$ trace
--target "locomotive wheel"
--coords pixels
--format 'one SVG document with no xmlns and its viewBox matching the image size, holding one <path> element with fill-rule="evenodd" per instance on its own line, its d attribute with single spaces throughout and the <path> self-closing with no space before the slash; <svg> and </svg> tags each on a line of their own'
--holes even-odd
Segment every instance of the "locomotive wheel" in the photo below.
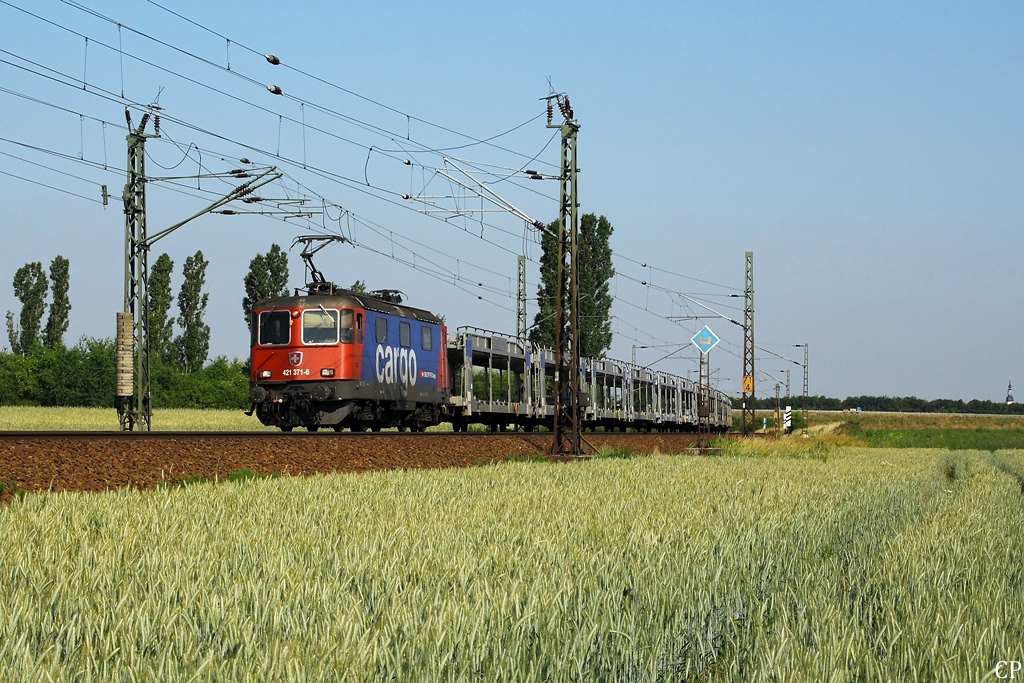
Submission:
<svg viewBox="0 0 1024 683">
<path fill-rule="evenodd" d="M 336 424 L 333 428 L 335 432 L 339 432 L 343 431 L 343 426 L 340 424 Z"/>
<path fill-rule="evenodd" d="M 317 432 L 319 430 L 319 426 L 315 425 L 310 425 L 312 426 L 307 426 L 307 431 L 313 433 Z"/>
<path fill-rule="evenodd" d="M 290 425 L 280 425 L 280 430 L 283 432 L 291 432 L 294 426 Z"/>
</svg>

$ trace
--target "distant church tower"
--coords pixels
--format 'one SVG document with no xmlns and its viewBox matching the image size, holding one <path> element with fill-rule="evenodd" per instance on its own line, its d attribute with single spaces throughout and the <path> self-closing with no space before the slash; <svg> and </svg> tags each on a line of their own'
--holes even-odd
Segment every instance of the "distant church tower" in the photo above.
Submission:
<svg viewBox="0 0 1024 683">
<path fill-rule="evenodd" d="M 1012 395 L 1012 377 L 1008 384 L 1008 391 L 1006 399 L 1006 404 L 1011 405 L 1015 403 L 1014 399 Z"/>
</svg>

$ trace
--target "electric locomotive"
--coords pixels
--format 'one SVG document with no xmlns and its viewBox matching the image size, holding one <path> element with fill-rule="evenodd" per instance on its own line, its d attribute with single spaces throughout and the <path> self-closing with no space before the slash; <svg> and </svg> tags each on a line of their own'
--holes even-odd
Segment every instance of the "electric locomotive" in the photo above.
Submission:
<svg viewBox="0 0 1024 683">
<path fill-rule="evenodd" d="M 361 293 L 313 284 L 307 295 L 275 297 L 258 301 L 251 310 L 251 407 L 262 423 L 290 431 L 297 425 L 315 431 L 322 427 L 360 431 L 390 427 L 420 431 L 439 422 L 450 400 L 446 346 L 447 331 L 441 319 L 427 311 L 402 305 L 396 292 Z"/>
<path fill-rule="evenodd" d="M 403 305 L 399 293 L 389 289 L 367 293 L 337 288 L 314 267 L 311 257 L 330 241 L 346 241 L 339 237 L 306 236 L 295 239 L 305 245 L 302 255 L 308 274 L 306 293 L 258 300 L 251 309 L 250 415 L 255 413 L 262 423 L 288 432 L 297 427 L 360 431 L 390 427 L 417 432 L 445 420 L 461 431 L 474 422 L 495 430 L 513 424 L 529 430 L 554 423 L 551 391 L 555 371 L 553 352 L 494 333 L 462 330 L 450 341 L 443 320 L 428 311 Z M 689 380 L 622 363 L 600 359 L 583 359 L 581 382 L 588 402 L 580 417 L 590 427 L 678 430 L 696 429 L 698 419 L 696 387 Z M 725 432 L 732 422 L 729 397 L 715 390 L 708 399 L 712 429 Z"/>
</svg>

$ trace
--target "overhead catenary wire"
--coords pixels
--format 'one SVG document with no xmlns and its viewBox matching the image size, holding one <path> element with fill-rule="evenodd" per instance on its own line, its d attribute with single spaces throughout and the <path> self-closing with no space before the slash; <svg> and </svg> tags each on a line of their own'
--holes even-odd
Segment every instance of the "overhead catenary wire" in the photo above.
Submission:
<svg viewBox="0 0 1024 683">
<path fill-rule="evenodd" d="M 208 59 L 144 32 L 131 27 L 126 23 L 107 16 L 72 0 L 60 0 L 65 4 L 118 27 L 119 31 L 123 29 L 206 65 L 242 80 L 262 90 L 268 87 L 262 81 Z M 368 146 L 319 128 L 306 125 L 304 121 L 292 118 L 192 78 L 123 50 L 91 38 L 92 42 L 182 79 L 263 111 L 275 114 L 284 119 L 366 149 Z M 303 98 L 282 92 L 282 96 L 303 106 L 308 106 L 328 115 L 389 139 L 400 138 L 400 134 L 388 130 Z M 407 141 L 420 146 L 424 152 L 428 151 L 440 154 L 448 150 L 455 150 L 478 144 L 484 144 L 508 134 L 540 118 L 544 113 L 539 113 L 528 120 L 490 138 L 478 139 L 435 124 L 431 125 L 471 140 L 472 144 L 449 148 L 434 148 L 406 137 Z M 24 9 L 5 0 L 0 0 L 1 3 L 89 41 L 90 37 L 56 22 Z M 156 3 L 152 4 L 222 38 L 242 47 L 255 54 L 263 56 L 260 52 L 230 39 Z M 505 151 L 527 158 L 525 154 L 496 146 Z M 378 149 L 382 153 L 390 156 L 389 151 Z M 334 85 L 327 81 L 317 79 L 328 85 Z M 293 68 L 307 76 L 311 75 Z"/>
<path fill-rule="evenodd" d="M 394 196 L 401 197 L 400 193 L 371 185 L 365 186 L 356 179 L 315 167 L 270 151 L 229 138 L 164 112 L 163 116 L 165 121 L 171 121 L 202 134 L 231 143 L 253 152 L 257 152 L 280 161 L 290 163 L 305 170 L 342 184 L 349 188 L 389 202 L 401 206 L 401 202 L 367 191 L 365 187 Z M 87 92 L 93 95 L 103 97 L 112 101 L 119 101 L 124 99 L 111 92 L 95 86 Z M 65 85 L 72 85 L 68 81 L 32 70 L 0 59 L 0 63 L 7 63 Z M 481 219 L 480 224 L 509 235 L 518 236 L 511 231 L 493 224 L 486 223 Z M 67 75 L 34 62 L 30 63 L 67 79 Z M 488 240 L 480 235 L 481 239 L 513 254 L 518 252 Z M 145 109 L 146 105 L 128 100 L 125 103 L 140 109 Z M 451 222 L 440 218 L 444 222 Z"/>
<path fill-rule="evenodd" d="M 336 177 L 331 177 L 331 173 L 325 169 L 317 169 L 320 171 L 324 171 L 319 175 L 330 181 L 337 182 L 350 189 L 359 189 L 350 185 L 350 184 L 356 182 L 355 179 L 343 176 L 343 174 L 340 178 Z M 232 139 L 226 136 L 219 136 L 224 140 L 233 144 L 239 145 L 252 150 L 255 150 L 259 148 L 252 146 L 247 146 L 240 142 Z M 387 197 L 381 197 L 378 193 L 369 192 L 368 195 L 387 201 L 389 201 L 394 204 L 401 204 L 390 199 Z M 211 134 L 216 135 L 210 131 L 200 126 L 195 126 L 193 129 L 204 134 Z M 509 249 L 503 245 L 494 242 L 488 242 L 490 243 L 507 251 L 510 253 L 517 253 L 518 250 L 513 250 Z M 481 220 L 480 224 L 488 228 L 494 227 L 497 230 L 501 230 L 501 228 L 497 226 L 493 226 L 485 221 Z M 371 188 L 381 193 L 387 194 L 389 191 L 384 188 L 377 188 Z M 297 166 L 301 166 L 301 162 L 297 160 L 289 160 Z M 144 107 L 145 105 L 138 103 L 132 103 L 132 106 L 139 107 Z M 75 85 L 81 85 L 88 80 L 86 78 L 81 80 Z M 474 235 L 474 236 L 484 240 L 485 242 L 489 241 L 481 235 Z M 182 120 L 179 120 L 179 124 L 180 123 L 187 126 L 188 124 Z M 183 157 L 182 161 L 181 163 L 188 157 L 187 152 Z M 262 153 L 265 153 L 264 149 L 259 151 Z M 448 223 L 453 223 L 450 221 L 442 221 Z M 198 151 L 199 147 L 197 144 L 196 148 Z M 535 263 L 537 262 L 532 259 L 530 260 Z M 282 160 L 287 157 L 281 157 Z M 515 234 L 518 236 L 518 230 Z M 669 290 L 665 290 L 666 292 L 671 291 Z M 475 233 L 470 232 L 471 235 Z M 501 307 L 506 309 L 507 311 L 508 309 L 504 307 Z M 9 4 L 8 2 L 3 4 Z M 171 120 L 170 118 L 165 120 Z M 507 230 L 502 232 L 508 232 Z M 697 278 L 690 278 L 693 279 Z"/>
<path fill-rule="evenodd" d="M 529 121 L 491 138 L 481 139 L 475 137 L 413 115 L 390 106 L 346 88 L 277 59 L 274 63 L 323 84 L 369 103 L 405 117 L 409 121 L 415 121 L 442 131 L 462 137 L 474 144 L 481 144 L 490 146 L 502 151 L 514 154 L 526 158 L 525 154 L 493 144 L 489 141 L 503 136 L 529 123 Z M 146 0 L 151 4 L 205 31 L 225 40 L 231 40 L 226 36 L 153 0 Z M 233 43 L 254 54 L 267 58 L 271 55 L 251 47 L 237 40 L 232 40 Z M 556 167 L 555 164 L 544 162 L 547 166 Z M 453 151 L 441 149 L 436 151 Z M 407 132 L 406 140 L 410 139 Z M 402 138 L 400 134 L 395 136 Z"/>
<path fill-rule="evenodd" d="M 340 180 L 349 184 L 350 184 L 355 181 L 353 180 L 355 179 L 343 177 L 335 179 Z M 33 65 L 39 67 L 37 68 L 42 68 L 52 72 L 50 73 L 58 73 L 60 72 L 55 72 L 42 65 L 30 61 Z M 193 126 L 197 131 L 198 132 L 203 132 L 210 135 L 210 131 L 207 131 L 197 126 Z M 157 68 L 161 68 L 146 60 L 140 60 L 146 63 L 154 66 Z M 508 232 L 504 230 L 503 229 L 496 226 L 489 226 L 504 232 Z M 479 221 L 482 226 L 487 225 L 482 219 Z M 183 77 L 187 79 L 185 80 L 189 80 L 192 82 L 197 82 L 193 79 L 188 79 L 187 77 Z M 182 121 L 178 121 L 184 125 L 188 125 L 187 122 Z M 108 93 L 112 96 L 115 94 L 110 92 L 111 91 L 105 91 Z M 4 4 L 6 4 L 10 5 L 10 3 L 4 2 Z M 75 32 L 73 32 L 77 35 L 82 35 Z M 105 46 L 111 49 L 114 49 L 109 46 Z M 374 188 L 380 190 L 383 188 Z M 89 85 L 86 83 L 82 84 L 85 85 Z M 218 92 L 224 92 L 219 90 L 218 90 Z M 265 152 L 267 151 L 265 150 L 260 150 Z M 64 84 L 67 84 L 66 80 Z M 17 66 L 21 66 L 19 65 L 14 65 Z M 46 75 L 44 74 L 39 74 L 42 75 Z M 202 85 L 206 85 L 204 84 L 199 84 Z M 141 105 L 136 105 L 139 106 L 143 106 Z M 509 250 L 507 251 L 511 251 L 513 250 Z M 32 15 L 35 16 L 37 15 Z M 174 73 L 176 72 L 171 72 Z"/>
</svg>

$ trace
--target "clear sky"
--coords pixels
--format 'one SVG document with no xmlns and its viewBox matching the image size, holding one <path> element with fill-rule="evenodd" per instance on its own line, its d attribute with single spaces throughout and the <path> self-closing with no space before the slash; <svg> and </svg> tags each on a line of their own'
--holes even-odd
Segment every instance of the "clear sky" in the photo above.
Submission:
<svg viewBox="0 0 1024 683">
<path fill-rule="evenodd" d="M 401 289 L 411 304 L 445 315 L 449 325 L 515 332 L 516 255 L 527 253 L 529 297 L 536 297 L 539 239 L 520 219 L 477 200 L 451 199 L 465 192 L 437 173 L 447 155 L 519 210 L 546 223 L 557 216 L 558 182 L 503 178 L 518 168 L 557 174 L 559 146 L 542 113 L 550 86 L 569 95 L 579 125 L 580 211 L 604 214 L 614 224 L 613 357 L 637 361 L 680 374 L 697 374 L 690 336 L 705 323 L 724 340 L 710 355 L 719 389 L 740 393 L 742 329 L 711 311 L 742 322 L 744 252 L 754 251 L 758 395 L 772 395 L 789 368 L 793 394 L 801 393 L 802 367 L 772 355 L 803 361 L 797 344 L 810 343 L 810 393 L 832 396 L 883 395 L 1002 400 L 1009 375 L 1024 389 L 1024 231 L 1024 4 L 931 2 L 339 3 L 0 0 L 0 236 L 0 311 L 20 311 L 10 283 L 18 266 L 63 255 L 71 261 L 71 324 L 66 340 L 112 336 L 123 298 L 125 103 L 137 126 L 143 106 L 158 98 L 164 113 L 160 137 L 147 142 L 147 175 L 157 179 L 147 185 L 150 233 L 182 220 L 231 190 L 238 181 L 194 176 L 238 169 L 240 158 L 278 167 L 286 177 L 258 193 L 267 200 L 309 198 L 304 204 L 232 205 L 237 209 L 309 212 L 310 217 L 204 215 L 153 246 L 174 258 L 176 295 L 184 259 L 200 248 L 207 257 L 211 356 L 245 357 L 249 340 L 240 305 L 250 258 L 303 234 L 344 234 L 358 245 L 331 245 L 318 254 L 317 267 L 338 284 Z M 292 286 L 304 284 L 296 248 L 291 253 Z M 111 192 L 108 207 L 99 202 L 101 183 Z"/>
</svg>

